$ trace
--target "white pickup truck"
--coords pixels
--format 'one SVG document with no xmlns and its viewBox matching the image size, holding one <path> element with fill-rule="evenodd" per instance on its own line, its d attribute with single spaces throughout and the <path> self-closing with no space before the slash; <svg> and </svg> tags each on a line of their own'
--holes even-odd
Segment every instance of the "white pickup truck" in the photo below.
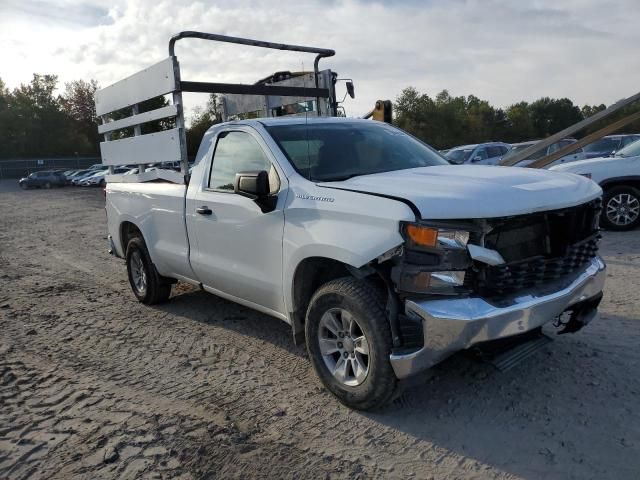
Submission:
<svg viewBox="0 0 640 480">
<path fill-rule="evenodd" d="M 580 176 L 537 170 L 479 166 L 452 166 L 430 147 L 393 126 L 372 120 L 311 117 L 229 121 L 211 127 L 204 136 L 190 176 L 169 182 L 156 172 L 152 182 L 147 175 L 110 178 L 105 192 L 111 253 L 125 259 L 132 291 L 141 302 L 151 304 L 168 300 L 173 282 L 182 281 L 290 323 L 295 342 L 306 342 L 309 357 L 322 383 L 343 403 L 358 410 L 385 406 L 395 395 L 399 382 L 435 365 L 456 352 L 482 343 L 512 337 L 536 330 L 569 311 L 568 320 L 558 324 L 562 333 L 576 331 L 594 318 L 604 285 L 605 265 L 598 255 L 598 219 L 602 190 L 593 182 Z M 132 163 L 125 148 L 149 161 L 143 142 L 154 142 L 135 137 L 103 143 L 105 163 Z M 122 102 L 107 101 L 118 88 L 98 93 L 99 112 L 122 107 Z M 166 149 L 155 149 L 152 155 L 162 158 Z"/>
</svg>

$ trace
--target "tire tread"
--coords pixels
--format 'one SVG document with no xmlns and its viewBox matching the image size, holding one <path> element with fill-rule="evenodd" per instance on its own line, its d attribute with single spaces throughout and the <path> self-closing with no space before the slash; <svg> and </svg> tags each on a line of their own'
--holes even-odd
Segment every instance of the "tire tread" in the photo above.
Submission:
<svg viewBox="0 0 640 480">
<path fill-rule="evenodd" d="M 391 403 L 399 383 L 388 359 L 392 346 L 392 339 L 389 325 L 385 312 L 385 303 L 380 289 L 375 284 L 352 277 L 342 277 L 326 283 L 315 292 L 311 299 L 307 313 L 307 324 L 309 320 L 309 314 L 316 303 L 323 296 L 335 294 L 345 297 L 358 304 L 368 315 L 368 325 L 382 344 L 377 346 L 384 358 L 380 363 L 372 388 L 365 399 L 357 400 L 346 398 L 337 393 L 328 384 L 327 386 L 338 399 L 347 406 L 361 410 L 371 410 L 381 408 Z M 314 355 L 309 346 L 311 340 L 309 333 L 310 329 L 306 327 L 307 337 L 307 346 L 310 356 Z M 314 363 L 319 363 L 323 360 L 319 358 Z"/>
</svg>

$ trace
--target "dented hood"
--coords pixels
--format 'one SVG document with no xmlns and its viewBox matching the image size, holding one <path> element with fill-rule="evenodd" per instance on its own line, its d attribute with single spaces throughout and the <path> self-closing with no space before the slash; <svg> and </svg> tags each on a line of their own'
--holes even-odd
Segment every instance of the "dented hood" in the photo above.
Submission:
<svg viewBox="0 0 640 480">
<path fill-rule="evenodd" d="M 502 217 L 571 207 L 591 200 L 601 195 L 601 188 L 589 179 L 575 175 L 545 170 L 509 167 L 468 165 L 456 166 L 444 165 L 395 171 L 355 177 L 344 181 L 319 183 L 320 186 L 400 198 L 411 202 L 420 212 L 423 219 L 461 219 Z"/>
</svg>

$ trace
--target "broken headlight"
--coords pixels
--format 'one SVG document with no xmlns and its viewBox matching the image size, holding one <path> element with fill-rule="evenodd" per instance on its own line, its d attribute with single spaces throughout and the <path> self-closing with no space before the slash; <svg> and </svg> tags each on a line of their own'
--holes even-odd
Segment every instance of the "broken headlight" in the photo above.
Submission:
<svg viewBox="0 0 640 480">
<path fill-rule="evenodd" d="M 466 270 L 472 264 L 467 251 L 467 245 L 470 235 L 469 231 L 452 228 L 443 228 L 414 223 L 404 223 L 401 228 L 405 241 L 405 253 L 402 261 L 392 272 L 392 277 L 396 283 L 398 290 L 406 293 L 425 294 L 453 294 L 464 293 L 468 290 L 464 287 Z"/>
</svg>

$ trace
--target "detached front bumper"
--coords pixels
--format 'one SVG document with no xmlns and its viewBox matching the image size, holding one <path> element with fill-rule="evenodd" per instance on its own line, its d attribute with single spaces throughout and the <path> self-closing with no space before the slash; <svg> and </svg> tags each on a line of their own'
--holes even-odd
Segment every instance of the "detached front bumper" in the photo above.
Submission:
<svg viewBox="0 0 640 480">
<path fill-rule="evenodd" d="M 518 294 L 501 300 L 499 306 L 479 297 L 416 301 L 406 300 L 405 305 L 405 315 L 421 319 L 424 333 L 424 346 L 418 350 L 407 354 L 392 354 L 390 360 L 396 376 L 402 379 L 429 368 L 456 352 L 470 347 L 481 342 L 509 337 L 535 329 L 553 320 L 572 306 L 598 296 L 603 290 L 606 273 L 606 267 L 602 259 L 596 256 L 582 273 L 568 284 L 555 283 L 546 287 Z"/>
</svg>

